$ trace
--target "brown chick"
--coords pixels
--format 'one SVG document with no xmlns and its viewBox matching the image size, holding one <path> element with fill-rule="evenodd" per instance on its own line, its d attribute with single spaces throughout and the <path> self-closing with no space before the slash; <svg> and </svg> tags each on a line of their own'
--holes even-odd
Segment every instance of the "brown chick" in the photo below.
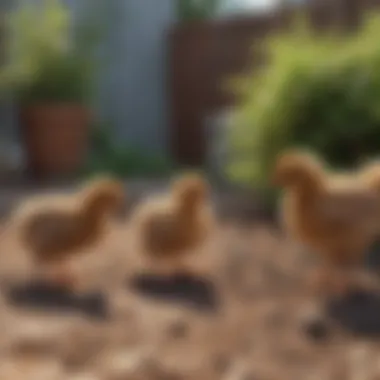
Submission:
<svg viewBox="0 0 380 380">
<path fill-rule="evenodd" d="M 64 285 L 72 285 L 75 281 L 68 266 L 70 258 L 86 248 L 96 243 L 106 234 L 108 218 L 111 214 L 120 210 L 124 203 L 125 196 L 122 184 L 115 180 L 106 178 L 101 178 L 87 184 L 74 194 L 68 195 L 49 195 L 34 197 L 21 204 L 12 217 L 11 224 L 16 227 L 21 242 L 31 253 L 36 264 L 52 271 L 53 280 Z"/>
<path fill-rule="evenodd" d="M 208 200 L 209 188 L 204 178 L 196 174 L 188 174 L 174 181 L 169 193 L 149 198 L 137 208 L 132 218 L 132 224 L 138 243 L 139 250 L 156 265 L 162 264 L 167 271 L 190 271 L 185 262 L 188 253 L 193 252 L 202 246 L 210 236 L 214 220 L 212 209 Z"/>
<path fill-rule="evenodd" d="M 380 194 L 380 160 L 373 160 L 361 166 L 358 171 L 358 179 L 367 186 L 371 189 L 375 191 L 376 193 Z"/>
<path fill-rule="evenodd" d="M 284 188 L 285 191 L 281 210 L 285 227 L 293 237 L 319 254 L 323 261 L 324 269 L 320 274 L 325 285 L 331 285 L 335 284 L 344 290 L 344 281 L 346 268 L 353 268 L 362 262 L 364 254 L 373 242 L 377 232 L 380 213 L 380 198 L 353 175 L 335 174 L 326 170 L 321 162 L 313 155 L 296 150 L 292 150 L 282 154 L 278 159 L 274 172 L 274 182 Z"/>
</svg>

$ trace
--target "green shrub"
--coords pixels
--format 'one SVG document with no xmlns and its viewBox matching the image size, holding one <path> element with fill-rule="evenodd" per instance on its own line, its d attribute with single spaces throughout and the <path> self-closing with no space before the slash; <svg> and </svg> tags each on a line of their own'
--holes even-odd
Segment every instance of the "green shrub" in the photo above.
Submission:
<svg viewBox="0 0 380 380">
<path fill-rule="evenodd" d="M 92 153 L 83 174 L 86 176 L 96 175 L 100 173 L 107 174 L 111 174 L 115 176 L 123 178 L 132 177 L 142 177 L 146 176 L 153 177 L 158 177 L 170 174 L 172 167 L 169 161 L 163 157 L 147 153 L 140 150 L 124 144 L 118 144 L 113 137 L 110 129 L 105 126 L 97 126 L 93 128 L 91 146 L 92 144 Z"/>
<path fill-rule="evenodd" d="M 227 170 L 233 180 L 266 187 L 276 155 L 283 149 L 290 146 L 300 146 L 314 150 L 336 167 L 348 167 L 360 160 L 380 153 L 380 45 L 377 40 L 380 33 L 380 17 L 376 14 L 367 18 L 362 29 L 356 34 L 345 38 L 330 34 L 318 37 L 310 32 L 304 24 L 294 28 L 292 32 L 269 38 L 265 46 L 268 52 L 269 63 L 260 70 L 238 80 L 239 88 L 244 100 L 237 110 L 236 121 L 230 140 L 232 153 L 231 161 Z"/>
<path fill-rule="evenodd" d="M 70 10 L 63 0 L 42 0 L 38 2 L 22 2 L 10 12 L 6 21 L 6 35 L 5 53 L 7 61 L 0 71 L 0 82 L 3 90 L 10 92 L 20 102 L 57 101 L 72 101 L 87 102 L 91 97 L 96 81 L 96 74 L 99 67 L 100 60 L 96 58 L 98 48 L 106 35 L 106 27 L 103 14 L 99 14 L 100 10 L 96 10 L 98 14 L 94 17 L 96 1 L 89 2 L 86 6 L 91 7 L 82 11 L 83 15 L 75 22 Z M 91 13 L 92 19 L 86 15 Z"/>
</svg>

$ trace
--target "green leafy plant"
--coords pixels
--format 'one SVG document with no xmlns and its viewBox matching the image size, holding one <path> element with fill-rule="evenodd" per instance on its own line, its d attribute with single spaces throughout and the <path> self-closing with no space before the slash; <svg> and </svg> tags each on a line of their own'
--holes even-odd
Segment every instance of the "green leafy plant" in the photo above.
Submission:
<svg viewBox="0 0 380 380">
<path fill-rule="evenodd" d="M 202 20 L 208 19 L 214 16 L 220 8 L 221 0 L 177 0 L 177 13 L 180 20 L 185 22 L 189 21 L 193 21 Z"/>
<path fill-rule="evenodd" d="M 140 150 L 124 144 L 117 144 L 111 133 L 111 129 L 106 126 L 96 126 L 93 128 L 92 141 L 92 153 L 84 173 L 85 177 L 86 176 L 102 173 L 106 173 L 118 176 L 124 178 L 128 177 L 147 176 L 162 176 L 170 174 L 173 168 L 169 161 L 163 157 L 152 154 L 144 153 Z"/>
<path fill-rule="evenodd" d="M 311 149 L 321 154 L 336 167 L 348 167 L 360 160 L 378 154 L 380 150 L 380 46 L 377 40 L 380 29 L 380 18 L 377 13 L 368 16 L 362 29 L 356 34 L 346 38 L 332 34 L 318 37 L 310 31 L 305 23 L 297 24 L 291 33 L 270 37 L 265 46 L 268 52 L 268 64 L 258 71 L 239 79 L 239 92 L 243 100 L 237 111 L 235 123 L 230 140 L 233 155 L 227 171 L 233 180 L 253 184 L 259 187 L 268 187 L 268 181 L 277 153 L 290 146 L 300 146 Z"/>
<path fill-rule="evenodd" d="M 98 25 L 85 23 L 78 19 L 79 28 L 73 24 L 73 17 L 68 7 L 60 0 L 43 0 L 39 2 L 24 2 L 15 9 L 9 16 L 7 26 L 7 39 L 6 54 L 8 61 L 1 73 L 1 82 L 6 90 L 14 92 L 19 102 L 50 101 L 76 101 L 83 102 L 88 99 L 93 89 L 94 77 L 98 62 L 95 58 L 96 49 L 102 35 L 94 32 L 100 29 Z"/>
</svg>

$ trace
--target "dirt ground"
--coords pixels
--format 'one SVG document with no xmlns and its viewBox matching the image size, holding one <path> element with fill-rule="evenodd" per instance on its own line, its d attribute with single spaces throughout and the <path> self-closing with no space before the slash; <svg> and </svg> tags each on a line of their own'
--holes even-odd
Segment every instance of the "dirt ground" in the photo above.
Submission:
<svg viewBox="0 0 380 380">
<path fill-rule="evenodd" d="M 380 379 L 380 345 L 375 337 L 380 333 L 380 296 L 373 294 L 355 294 L 345 299 L 327 300 L 314 297 L 306 285 L 305 278 L 313 264 L 307 254 L 286 239 L 278 229 L 266 222 L 243 224 L 224 218 L 208 251 L 194 253 L 194 260 L 203 272 L 197 277 L 183 277 L 163 278 L 151 273 L 142 273 L 136 263 L 127 224 L 118 226 L 103 244 L 78 260 L 75 267 L 81 279 L 81 290 L 75 294 L 52 289 L 32 281 L 33 270 L 11 234 L 2 240 L 0 261 L 0 380 L 220 380 L 369 380 Z"/>
</svg>

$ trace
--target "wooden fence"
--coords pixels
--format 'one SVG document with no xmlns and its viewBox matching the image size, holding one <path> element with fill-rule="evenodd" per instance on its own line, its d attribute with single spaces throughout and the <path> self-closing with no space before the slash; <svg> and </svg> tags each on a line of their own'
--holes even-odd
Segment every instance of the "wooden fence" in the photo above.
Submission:
<svg viewBox="0 0 380 380">
<path fill-rule="evenodd" d="M 177 25 L 169 32 L 169 83 L 171 116 L 169 133 L 171 154 L 174 160 L 180 164 L 198 166 L 205 162 L 206 152 L 206 134 L 204 128 L 204 121 L 207 116 L 218 110 L 234 104 L 236 99 L 222 87 L 227 78 L 265 63 L 265 53 L 255 43 L 271 33 L 280 32 L 290 27 L 292 18 L 300 9 L 290 8 L 281 8 L 277 12 L 266 15 L 228 19 L 192 24 Z M 319 33 L 332 27 L 339 28 L 345 33 L 355 30 L 361 23 L 364 11 L 380 6 L 380 0 L 311 0 L 303 10 L 308 16 L 314 29 Z"/>
</svg>

